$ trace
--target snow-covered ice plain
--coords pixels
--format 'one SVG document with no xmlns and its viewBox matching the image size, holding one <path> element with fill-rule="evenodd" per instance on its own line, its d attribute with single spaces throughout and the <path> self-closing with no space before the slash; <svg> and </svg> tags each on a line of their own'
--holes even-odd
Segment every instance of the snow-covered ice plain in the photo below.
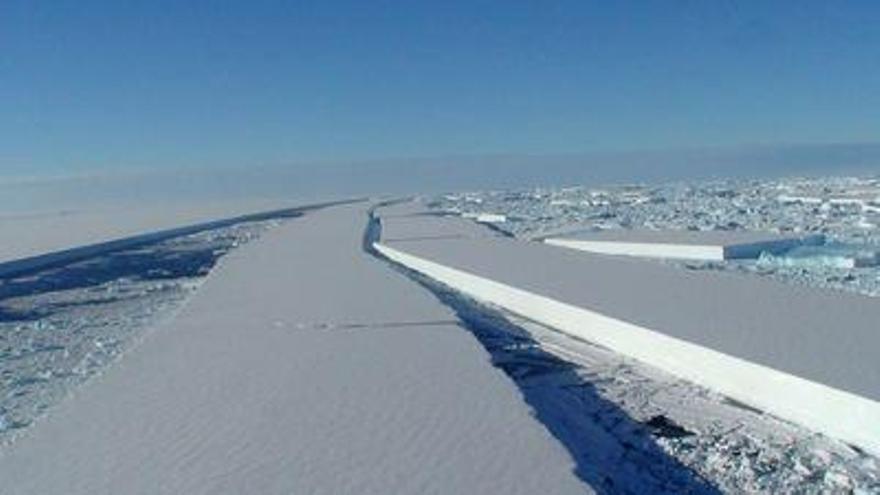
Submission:
<svg viewBox="0 0 880 495">
<path fill-rule="evenodd" d="M 626 415 L 644 425 L 673 426 L 673 434 L 662 435 L 658 442 L 666 451 L 725 491 L 772 492 L 874 492 L 880 489 L 877 458 L 852 447 L 783 421 L 710 391 L 597 347 L 582 342 L 495 308 L 512 328 L 519 328 L 529 339 L 528 349 L 536 348 L 559 358 L 564 364 L 557 369 L 575 369 L 581 379 L 573 381 L 567 370 L 555 384 L 558 394 L 571 396 L 578 386 L 587 387 L 626 411 Z M 502 212 L 507 221 L 493 226 L 515 232 L 529 220 L 510 220 L 516 213 L 488 203 L 479 196 L 498 197 L 508 193 L 453 194 L 431 204 L 441 213 L 468 211 L 473 219 L 481 212 Z M 813 229 L 860 246 L 876 242 L 876 237 L 865 231 L 865 222 L 857 212 L 855 218 L 832 221 L 833 228 Z M 821 261 L 807 265 L 811 269 L 797 282 L 824 287 L 831 286 L 815 270 L 832 268 Z M 585 406 L 570 397 L 573 417 L 581 417 L 585 410 L 601 423 L 603 414 L 595 405 Z M 807 182 L 813 188 L 816 183 L 877 184 L 870 180 L 850 179 L 827 179 Z M 559 223 L 544 212 L 531 219 L 537 224 Z M 665 226 L 688 227 L 689 218 L 679 211 L 680 220 Z M 824 186 L 818 188 L 826 194 L 852 190 L 848 185 L 840 191 Z M 561 230 L 584 227 L 579 221 L 561 225 Z M 395 244 L 404 249 L 407 244 L 398 231 Z M 505 344 L 511 350 L 522 346 L 514 338 Z M 788 212 L 764 212 L 770 218 L 779 215 L 784 219 Z M 619 420 L 611 413 L 605 422 L 613 426 Z M 695 184 L 692 188 L 716 188 L 716 184 Z M 447 234 L 439 243 L 463 237 Z M 619 465 L 617 457 L 608 466 Z M 767 230 L 771 225 L 755 223 Z M 558 194 L 575 194 L 569 189 Z M 543 384 L 555 383 L 552 378 Z M 793 279 L 777 276 L 789 282 Z M 790 231 L 804 231 L 795 227 Z M 545 190 L 542 195 L 553 195 Z M 513 193 L 509 198 L 523 193 Z"/>
<path fill-rule="evenodd" d="M 871 252 L 880 242 L 874 229 L 879 182 L 869 179 L 813 179 L 689 184 L 454 194 L 421 203 L 381 204 L 370 222 L 366 203 L 312 211 L 293 221 L 247 223 L 109 252 L 3 281 L 0 287 L 0 330 L 4 338 L 1 440 L 17 440 L 0 448 L 0 493 L 590 493 L 872 493 L 880 491 L 880 460 L 857 448 L 787 422 L 691 382 L 470 297 L 390 261 L 370 248 L 375 240 L 400 246 L 513 236 L 525 241 L 551 234 L 598 228 L 733 229 L 826 234 L 832 243 L 810 251 L 715 263 L 655 261 L 708 275 L 730 271 L 873 295 Z"/>
<path fill-rule="evenodd" d="M 0 263 L 43 255 L 68 249 L 114 241 L 153 232 L 159 232 L 190 225 L 196 225 L 251 213 L 282 209 L 287 205 L 274 201 L 216 201 L 199 203 L 182 202 L 133 206 L 129 205 L 92 206 L 80 208 L 58 209 L 49 208 L 24 211 L 0 212 L 0 231 L 3 235 L 0 245 Z"/>
<path fill-rule="evenodd" d="M 45 268 L 65 265 L 72 262 L 91 258 L 105 253 L 152 244 L 170 239 L 247 222 L 294 217 L 310 210 L 353 201 L 349 199 L 312 204 L 307 206 L 279 208 L 276 204 L 272 209 L 253 212 L 237 210 L 253 203 L 215 204 L 209 207 L 203 205 L 196 208 L 180 204 L 152 209 L 133 209 L 120 206 L 115 210 L 87 210 L 69 217 L 68 212 L 56 212 L 0 218 L 0 227 L 6 236 L 0 248 L 0 277 L 7 278 Z"/>
<path fill-rule="evenodd" d="M 363 250 L 367 204 L 316 211 L 264 233 L 259 240 L 227 255 L 173 320 L 167 321 L 101 375 L 63 401 L 0 456 L 0 479 L 5 489 L 17 494 L 188 493 L 590 493 L 590 489 L 574 474 L 575 464 L 566 449 L 533 417 L 514 384 L 489 364 L 490 356 L 460 324 L 452 310 Z"/>
<path fill-rule="evenodd" d="M 534 189 L 456 193 L 432 198 L 430 205 L 437 211 L 474 218 L 489 215 L 490 225 L 521 239 L 536 239 L 574 232 L 625 229 L 719 231 L 765 231 L 791 235 L 824 234 L 828 240 L 824 246 L 810 246 L 787 252 L 782 256 L 768 254 L 756 260 L 730 260 L 722 262 L 670 262 L 687 269 L 733 271 L 770 277 L 787 282 L 880 296 L 880 177 L 823 177 L 752 180 L 726 180 L 683 182 L 655 185 L 615 185 L 604 187 L 579 186 L 554 189 Z"/>
<path fill-rule="evenodd" d="M 151 209 L 98 209 L 69 212 L 18 213 L 0 218 L 0 227 L 5 235 L 0 254 L 0 426 L 0 446 L 22 433 L 23 429 L 79 385 L 96 374 L 138 340 L 144 331 L 171 317 L 200 284 L 219 258 L 230 250 L 249 241 L 278 222 L 335 202 L 281 209 L 277 202 L 252 201 L 193 205 L 168 205 Z M 271 210 L 252 212 L 257 207 Z"/>
</svg>

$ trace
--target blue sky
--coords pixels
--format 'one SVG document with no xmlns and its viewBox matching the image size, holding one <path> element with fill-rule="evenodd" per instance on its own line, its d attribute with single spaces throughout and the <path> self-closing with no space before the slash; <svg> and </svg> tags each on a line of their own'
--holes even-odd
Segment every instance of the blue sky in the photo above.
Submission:
<svg viewBox="0 0 880 495">
<path fill-rule="evenodd" d="M 753 2 L 697 1 L 357 1 L 64 1 L 42 2 L 6 0 L 0 4 L 0 175 L 46 175 L 100 171 L 279 166 L 294 163 L 320 163 L 450 155 L 580 153 L 754 145 L 876 142 L 880 133 L 880 2 L 760 1 Z"/>
</svg>

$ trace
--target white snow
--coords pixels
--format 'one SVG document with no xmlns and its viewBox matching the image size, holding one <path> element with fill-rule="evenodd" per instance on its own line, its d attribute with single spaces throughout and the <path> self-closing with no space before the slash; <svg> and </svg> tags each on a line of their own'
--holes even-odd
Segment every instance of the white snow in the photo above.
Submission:
<svg viewBox="0 0 880 495">
<path fill-rule="evenodd" d="M 563 236 L 556 236 L 544 239 L 547 244 L 603 254 L 710 261 L 722 261 L 728 259 L 757 258 L 763 253 L 778 254 L 799 246 L 823 244 L 825 238 L 821 235 L 811 235 L 807 236 L 785 235 L 769 232 L 737 231 L 704 231 L 630 230 L 618 229 L 614 230 L 581 232 Z"/>
<path fill-rule="evenodd" d="M 286 207 L 291 205 L 276 201 L 239 202 L 194 204 L 184 203 L 151 205 L 147 207 L 92 207 L 87 209 L 54 211 L 49 210 L 0 215 L 0 263 L 50 252 L 162 230 L 234 216 L 253 211 L 264 211 Z"/>
<path fill-rule="evenodd" d="M 52 412 L 54 406 L 121 356 L 160 322 L 172 318 L 198 288 L 218 258 L 229 251 L 254 239 L 280 220 L 239 224 L 130 249 L 122 249 L 80 261 L 27 273 L 19 277 L 0 279 L 0 334 L 4 343 L 0 352 L 0 410 L 6 426 L 0 428 L 0 448 L 4 448 L 38 419 Z"/>
<path fill-rule="evenodd" d="M 422 208 L 414 206 L 410 203 L 398 205 L 394 209 L 394 222 L 389 222 L 383 229 L 383 238 L 396 241 L 414 239 L 439 238 L 451 236 L 456 237 L 465 236 L 487 236 L 493 234 L 485 226 L 469 222 L 464 226 L 458 217 L 448 215 L 438 216 L 433 216 L 430 222 L 425 222 L 420 216 L 424 213 Z"/>
<path fill-rule="evenodd" d="M 869 298 L 811 290 L 797 290 L 768 281 L 719 274 L 693 273 L 645 261 L 598 256 L 498 238 L 444 239 L 378 245 L 384 255 L 467 294 L 591 342 L 597 343 L 782 417 L 855 444 L 875 453 L 880 452 L 880 372 L 873 352 L 877 338 L 875 322 L 880 320 L 880 308 Z"/>
<path fill-rule="evenodd" d="M 283 225 L 226 257 L 175 320 L 157 331 L 114 366 L 62 404 L 0 457 L 2 491 L 21 495 L 124 493 L 128 494 L 305 493 L 583 493 L 591 491 L 574 475 L 572 458 L 533 416 L 514 385 L 489 362 L 489 357 L 473 336 L 460 327 L 453 313 L 424 290 L 360 250 L 366 206 L 346 206 L 319 211 Z"/>
<path fill-rule="evenodd" d="M 507 221 L 507 217 L 504 215 L 492 213 L 466 213 L 461 216 L 465 218 L 469 218 L 479 223 L 503 223 Z"/>
<path fill-rule="evenodd" d="M 29 246 L 23 244 L 21 238 L 14 238 L 7 243 L 6 255 L 13 253 L 10 259 L 0 258 L 0 276 L 6 277 L 29 271 L 84 259 L 116 250 L 128 248 L 245 222 L 293 216 L 324 205 L 345 203 L 357 200 L 345 200 L 318 204 L 291 206 L 242 214 L 231 214 L 228 203 L 219 210 L 225 212 L 225 218 L 206 219 L 202 216 L 207 210 L 203 209 L 196 213 L 189 209 L 165 211 L 165 216 L 155 216 L 162 211 L 152 211 L 144 218 L 126 211 L 110 214 L 106 212 L 96 218 L 91 214 L 72 222 L 63 221 L 49 230 L 41 222 L 59 222 L 56 215 L 29 217 L 23 225 L 8 229 L 10 234 L 31 232 L 31 236 L 25 235 L 23 239 L 35 243 Z M 126 234 L 119 234 L 119 227 L 129 221 L 138 226 L 152 225 L 157 221 L 165 227 L 147 232 L 135 233 L 125 230 Z M 179 223 L 194 214 L 200 220 L 193 223 Z M 78 232 L 73 238 L 86 244 L 71 244 L 70 232 Z M 99 225 L 97 229 L 84 229 L 80 222 L 88 226 Z M 22 252 L 32 253 L 22 258 Z M 33 232 L 43 232 L 34 237 Z"/>
</svg>

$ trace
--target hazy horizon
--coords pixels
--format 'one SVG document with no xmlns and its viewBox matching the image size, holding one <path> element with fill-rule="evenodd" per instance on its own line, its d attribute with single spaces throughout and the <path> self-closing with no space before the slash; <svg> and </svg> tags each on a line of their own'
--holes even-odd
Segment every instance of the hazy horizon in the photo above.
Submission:
<svg viewBox="0 0 880 495">
<path fill-rule="evenodd" d="M 142 169 L 108 170 L 66 175 L 0 176 L 1 208 L 15 211 L 121 203 L 135 203 L 278 199 L 307 201 L 361 195 L 424 193 L 486 189 L 505 189 L 581 185 L 604 185 L 623 182 L 653 183 L 683 180 L 703 180 L 725 178 L 766 178 L 792 176 L 843 175 L 872 175 L 880 172 L 880 143 L 699 148 L 634 152 L 580 153 L 543 155 L 486 155 L 410 158 L 364 161 L 309 163 L 244 167 L 195 167 L 175 169 Z"/>
<path fill-rule="evenodd" d="M 44 4 L 14 0 L 0 5 L 0 177 L 30 177 L 143 174 L 201 170 L 227 176 L 230 170 L 300 170 L 314 185 L 335 176 L 337 193 L 362 188 L 365 174 L 341 175 L 337 172 L 365 166 L 402 174 L 430 173 L 443 187 L 455 187 L 465 175 L 481 184 L 489 182 L 459 170 L 472 163 L 536 164 L 535 157 L 544 157 L 549 176 L 534 177 L 540 182 L 599 177 L 664 177 L 720 166 L 696 161 L 719 160 L 737 175 L 760 173 L 760 168 L 847 167 L 869 148 L 875 153 L 880 124 L 875 114 L 880 104 L 880 9 L 875 2 L 558 2 L 445 2 L 441 4 L 326 2 L 121 3 L 108 1 Z M 593 163 L 594 173 L 577 172 L 571 162 L 603 159 L 624 169 L 611 175 Z M 234 189 L 252 185 L 251 196 L 266 191 L 259 172 L 254 179 L 240 173 Z M 489 173 L 504 184 L 528 179 L 528 169 Z M 444 174 L 425 164 L 454 161 Z"/>
</svg>

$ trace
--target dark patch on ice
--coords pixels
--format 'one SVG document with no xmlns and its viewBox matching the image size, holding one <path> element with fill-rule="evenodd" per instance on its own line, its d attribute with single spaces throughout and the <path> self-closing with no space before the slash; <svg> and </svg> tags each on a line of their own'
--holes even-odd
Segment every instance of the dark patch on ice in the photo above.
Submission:
<svg viewBox="0 0 880 495">
<path fill-rule="evenodd" d="M 0 279 L 24 275 L 38 271 L 69 265 L 74 262 L 93 258 L 107 253 L 153 245 L 165 241 L 250 223 L 257 223 L 265 221 L 300 217 L 308 212 L 334 206 L 362 202 L 366 198 L 354 198 L 283 209 L 260 212 L 141 234 L 128 237 L 65 249 L 0 263 Z"/>
<path fill-rule="evenodd" d="M 432 209 L 440 206 L 436 203 L 433 202 L 426 204 L 426 207 L 433 210 L 428 211 L 413 213 L 404 216 L 415 217 L 423 216 L 428 217 L 457 217 L 461 216 L 457 213 L 448 211 L 438 211 Z"/>
<path fill-rule="evenodd" d="M 58 301 L 27 308 L 21 308 L 10 304 L 10 300 L 62 291 L 96 287 L 119 280 L 146 281 L 176 280 L 202 277 L 211 270 L 219 258 L 235 246 L 239 239 L 232 230 L 227 230 L 217 234 L 197 234 L 177 239 L 161 241 L 154 244 L 102 254 L 95 257 L 12 277 L 0 278 L 0 322 L 38 320 L 62 310 L 82 305 L 109 304 L 118 301 L 120 297 L 93 298 L 82 301 Z"/>
<path fill-rule="evenodd" d="M 0 322 L 17 321 L 34 321 L 41 318 L 45 315 L 40 311 L 32 309 L 27 309 L 9 308 L 2 306 L 2 300 L 0 300 Z"/>
<path fill-rule="evenodd" d="M 498 313 L 447 289 L 435 285 L 432 290 L 441 300 L 452 307 L 465 324 L 490 353 L 493 363 L 505 372 L 518 386 L 537 417 L 571 454 L 577 466 L 577 474 L 600 493 L 719 493 L 714 487 L 692 470 L 664 451 L 654 440 L 657 430 L 633 419 L 620 407 L 602 396 L 596 386 L 577 373 L 578 366 L 547 352 L 524 331 Z"/>
<path fill-rule="evenodd" d="M 666 452 L 655 442 L 655 429 L 632 418 L 620 407 L 602 396 L 595 386 L 577 372 L 578 366 L 547 352 L 525 331 L 497 312 L 468 298 L 457 292 L 388 259 L 374 249 L 372 243 L 380 238 L 381 222 L 371 211 L 364 237 L 364 246 L 368 253 L 385 262 L 430 291 L 444 304 L 450 307 L 490 354 L 493 364 L 505 372 L 518 387 L 537 418 L 568 451 L 575 462 L 575 473 L 597 493 L 677 493 L 718 494 L 719 490 L 697 473 Z"/>
<path fill-rule="evenodd" d="M 140 248 L 135 250 L 112 253 L 57 268 L 41 271 L 26 277 L 20 277 L 4 281 L 0 287 L 0 300 L 31 295 L 96 286 L 115 280 L 126 278 L 141 280 L 159 280 L 201 276 L 207 273 L 216 261 L 225 251 L 215 252 L 215 246 L 179 251 L 160 245 L 153 249 Z"/>
<path fill-rule="evenodd" d="M 572 370 L 577 367 L 550 354 L 524 353 L 519 353 L 511 359 L 496 358 L 493 363 L 510 376 L 518 380 L 524 380 L 550 374 L 563 372 Z M 487 336 L 487 340 L 483 342 L 486 345 L 498 345 L 498 343 L 488 343 L 494 338 Z"/>
<path fill-rule="evenodd" d="M 493 223 L 478 222 L 479 224 L 484 226 L 490 230 L 498 234 L 503 237 L 510 238 L 515 238 L 514 234 Z"/>
<path fill-rule="evenodd" d="M 695 434 L 677 424 L 663 414 L 654 416 L 644 424 L 649 427 L 655 436 L 663 438 L 681 438 L 694 435 Z"/>
<path fill-rule="evenodd" d="M 855 452 L 861 456 L 868 456 L 867 452 L 855 445 L 851 444 L 847 444 L 848 447 Z"/>
<path fill-rule="evenodd" d="M 760 415 L 764 414 L 764 411 L 729 397 L 725 397 L 722 401 L 726 404 Z"/>
<path fill-rule="evenodd" d="M 466 238 L 465 236 L 456 234 L 451 235 L 423 236 L 414 237 L 398 238 L 392 238 L 384 239 L 383 242 L 388 243 L 417 242 L 418 241 L 435 240 L 458 239 L 462 239 Z"/>
<path fill-rule="evenodd" d="M 315 330 L 366 330 L 421 327 L 448 326 L 456 326 L 460 325 L 460 320 L 433 320 L 431 321 L 410 321 L 388 322 L 366 323 L 334 323 L 330 322 L 326 323 L 300 324 L 293 325 L 296 329 Z M 281 322 L 280 326 L 289 326 Z"/>
</svg>

